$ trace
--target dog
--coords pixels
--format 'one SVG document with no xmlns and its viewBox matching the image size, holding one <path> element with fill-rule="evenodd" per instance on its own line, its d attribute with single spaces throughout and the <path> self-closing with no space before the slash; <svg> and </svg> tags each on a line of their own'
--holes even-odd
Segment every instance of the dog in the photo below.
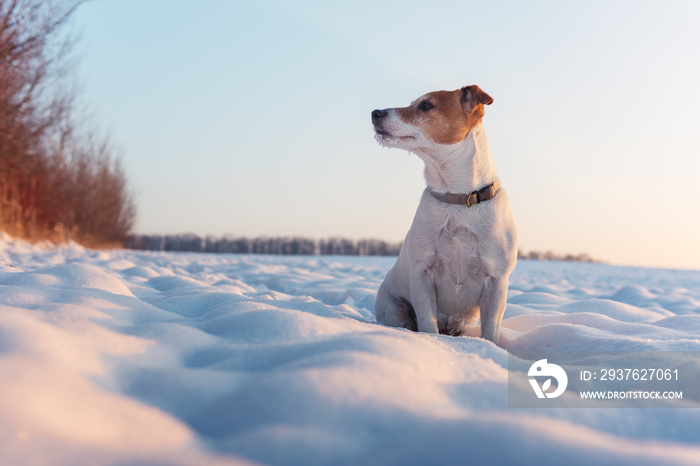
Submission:
<svg viewBox="0 0 700 466">
<path fill-rule="evenodd" d="M 383 146 L 404 149 L 415 154 L 424 161 L 427 187 L 423 193 L 411 227 L 400 250 L 399 257 L 378 290 L 375 306 L 375 315 L 378 322 L 389 326 L 406 328 L 415 331 L 458 336 L 478 332 L 476 320 L 481 319 L 481 337 L 499 345 L 500 326 L 506 306 L 508 278 L 517 261 L 518 233 L 505 191 L 499 181 L 483 126 L 484 106 L 492 103 L 493 99 L 475 84 L 455 90 L 431 92 L 419 98 L 406 107 L 371 111 L 376 140 Z"/>
</svg>

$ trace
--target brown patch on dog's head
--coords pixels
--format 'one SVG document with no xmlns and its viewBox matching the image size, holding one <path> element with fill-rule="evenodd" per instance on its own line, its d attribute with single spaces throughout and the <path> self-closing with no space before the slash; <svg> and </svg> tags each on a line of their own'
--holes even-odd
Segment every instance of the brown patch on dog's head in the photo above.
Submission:
<svg viewBox="0 0 700 466">
<path fill-rule="evenodd" d="M 435 143 L 448 145 L 457 143 L 463 140 L 469 132 L 484 115 L 484 106 L 492 103 L 493 99 L 476 85 L 470 85 L 454 91 L 438 91 L 429 93 L 415 101 L 407 107 L 395 109 L 398 115 L 405 123 L 418 127 L 426 137 Z"/>
</svg>

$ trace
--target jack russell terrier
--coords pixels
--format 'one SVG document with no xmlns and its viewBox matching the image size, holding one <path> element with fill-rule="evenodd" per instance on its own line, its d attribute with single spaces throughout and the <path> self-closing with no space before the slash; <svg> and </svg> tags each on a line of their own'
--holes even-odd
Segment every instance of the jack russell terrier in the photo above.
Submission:
<svg viewBox="0 0 700 466">
<path fill-rule="evenodd" d="M 382 324 L 430 333 L 441 333 L 455 336 L 473 333 L 468 330 L 476 327 L 477 319 L 481 318 L 481 337 L 498 344 L 500 325 L 506 306 L 508 278 L 516 263 L 518 234 L 506 194 L 499 181 L 481 120 L 484 114 L 484 106 L 492 103 L 493 99 L 475 84 L 453 91 L 431 92 L 419 98 L 406 107 L 376 110 L 371 113 L 377 141 L 384 146 L 404 149 L 417 155 L 424 161 L 427 187 L 423 193 L 412 225 L 406 236 L 397 261 L 379 288 L 375 306 L 375 318 Z"/>
</svg>

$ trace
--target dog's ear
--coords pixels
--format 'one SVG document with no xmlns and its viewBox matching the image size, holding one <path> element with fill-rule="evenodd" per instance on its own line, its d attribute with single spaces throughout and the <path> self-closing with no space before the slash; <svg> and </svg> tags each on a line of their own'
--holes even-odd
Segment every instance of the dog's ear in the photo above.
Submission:
<svg viewBox="0 0 700 466">
<path fill-rule="evenodd" d="M 476 85 L 469 85 L 471 86 L 466 86 L 461 89 L 462 93 L 462 102 L 469 103 L 473 106 L 480 104 L 489 105 L 494 102 L 492 98 Z"/>
</svg>

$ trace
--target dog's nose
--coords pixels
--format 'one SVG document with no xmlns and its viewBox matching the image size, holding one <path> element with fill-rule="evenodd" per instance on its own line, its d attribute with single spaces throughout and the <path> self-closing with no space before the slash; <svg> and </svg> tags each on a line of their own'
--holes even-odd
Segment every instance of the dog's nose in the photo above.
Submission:
<svg viewBox="0 0 700 466">
<path fill-rule="evenodd" d="M 385 110 L 373 110 L 371 114 L 372 118 L 372 122 L 375 123 L 379 121 L 381 119 L 387 116 L 388 112 Z"/>
</svg>

